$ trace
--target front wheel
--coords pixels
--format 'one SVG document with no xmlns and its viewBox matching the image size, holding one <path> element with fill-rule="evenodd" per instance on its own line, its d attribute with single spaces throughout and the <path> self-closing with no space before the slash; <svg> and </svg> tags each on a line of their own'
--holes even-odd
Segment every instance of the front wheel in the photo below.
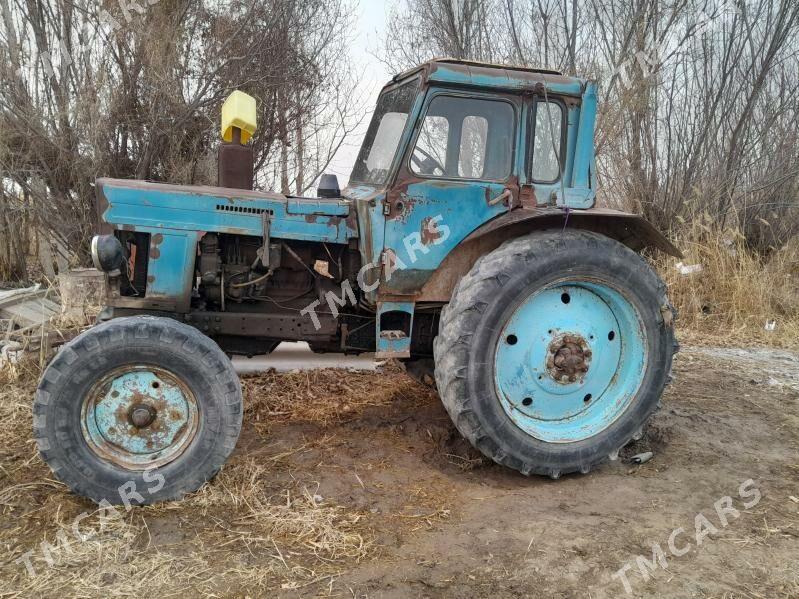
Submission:
<svg viewBox="0 0 799 599">
<path fill-rule="evenodd" d="M 665 285 L 642 258 L 622 244 L 590 231 L 544 231 L 508 242 L 480 259 L 456 287 L 449 305 L 443 309 L 440 332 L 434 343 L 436 382 L 444 404 L 458 429 L 471 443 L 491 459 L 527 474 L 545 474 L 555 478 L 566 472 L 586 472 L 609 457 L 614 459 L 620 448 L 639 433 L 656 408 L 667 381 L 676 344 L 672 330 L 673 310 L 667 300 Z"/>
<path fill-rule="evenodd" d="M 242 403 L 240 382 L 229 360 L 215 343 L 194 328 L 171 319 L 141 316 L 110 320 L 83 333 L 61 349 L 44 372 L 34 403 L 34 432 L 41 455 L 56 476 L 73 491 L 97 502 L 143 504 L 180 498 L 214 476 L 235 447 L 242 421 Z"/>
</svg>

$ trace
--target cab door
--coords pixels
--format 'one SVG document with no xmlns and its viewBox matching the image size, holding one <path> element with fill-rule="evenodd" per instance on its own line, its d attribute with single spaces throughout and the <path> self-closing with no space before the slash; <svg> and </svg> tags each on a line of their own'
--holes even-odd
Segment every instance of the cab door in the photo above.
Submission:
<svg viewBox="0 0 799 599">
<path fill-rule="evenodd" d="M 450 90 L 432 90 L 426 97 L 422 112 L 385 203 L 384 270 L 379 291 L 380 296 L 414 296 L 451 250 L 481 224 L 505 212 L 518 203 L 519 188 L 515 157 L 519 143 L 520 102 L 513 96 L 468 94 Z"/>
</svg>

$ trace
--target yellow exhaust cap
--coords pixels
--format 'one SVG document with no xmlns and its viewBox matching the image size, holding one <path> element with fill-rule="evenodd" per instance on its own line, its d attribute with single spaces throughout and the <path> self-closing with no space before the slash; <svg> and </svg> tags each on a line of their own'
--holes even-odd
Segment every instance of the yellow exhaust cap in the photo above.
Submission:
<svg viewBox="0 0 799 599">
<path fill-rule="evenodd" d="M 232 92 L 222 105 L 221 118 L 221 132 L 223 140 L 227 142 L 231 142 L 233 138 L 233 128 L 237 127 L 241 129 L 241 143 L 244 144 L 250 139 L 255 132 L 257 127 L 256 106 L 256 100 L 251 96 L 241 91 L 237 90 Z"/>
</svg>

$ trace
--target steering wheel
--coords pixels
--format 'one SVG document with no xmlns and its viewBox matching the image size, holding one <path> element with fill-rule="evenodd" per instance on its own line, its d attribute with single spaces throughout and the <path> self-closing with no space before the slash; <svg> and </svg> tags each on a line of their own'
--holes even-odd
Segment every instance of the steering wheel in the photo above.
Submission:
<svg viewBox="0 0 799 599">
<path fill-rule="evenodd" d="M 445 174 L 445 169 L 435 157 L 425 150 L 417 146 L 414 151 L 411 157 L 411 163 L 415 165 L 418 169 L 420 174 L 440 176 Z M 422 158 L 417 157 L 416 153 L 421 154 Z M 440 171 L 437 174 L 436 170 Z"/>
</svg>

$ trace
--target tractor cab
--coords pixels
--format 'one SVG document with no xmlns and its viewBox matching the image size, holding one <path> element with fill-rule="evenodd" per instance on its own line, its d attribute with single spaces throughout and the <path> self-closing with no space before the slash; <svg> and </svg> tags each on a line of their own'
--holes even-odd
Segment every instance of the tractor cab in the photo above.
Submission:
<svg viewBox="0 0 799 599">
<path fill-rule="evenodd" d="M 344 196 L 357 202 L 361 225 L 369 229 L 360 236 L 363 259 L 370 263 L 387 252 L 414 263 L 412 268 L 400 269 L 380 289 L 391 296 L 417 296 L 449 253 L 482 226 L 518 209 L 540 216 L 545 207 L 558 214 L 564 209 L 588 209 L 595 204 L 593 136 L 596 107 L 595 84 L 551 71 L 499 66 L 447 59 L 433 60 L 398 76 L 383 88 Z M 422 251 L 410 253 L 404 249 L 405 237 L 418 233 L 423 241 Z M 421 291 L 425 300 L 446 301 L 447 286 Z M 434 221 L 448 230 L 447 240 L 430 228 Z M 444 246 L 435 251 L 425 251 L 435 239 Z"/>
<path fill-rule="evenodd" d="M 397 76 L 383 88 L 344 195 L 355 202 L 360 227 L 359 246 L 364 263 L 387 263 L 378 287 L 366 293 L 382 315 L 387 303 L 393 313 L 401 312 L 409 323 L 419 302 L 448 302 L 457 279 L 465 274 L 486 247 L 494 247 L 520 231 L 560 224 L 571 210 L 589 215 L 572 218 L 579 225 L 593 219 L 609 222 L 615 215 L 608 212 L 592 217 L 596 186 L 593 140 L 597 93 L 593 82 L 552 71 L 485 64 L 440 58 Z M 390 343 L 378 336 L 378 350 L 385 355 L 407 355 L 410 346 L 396 341 Z M 410 345 L 411 331 L 403 338 Z"/>
<path fill-rule="evenodd" d="M 372 120 L 350 178 L 351 187 L 391 188 L 413 178 L 443 181 L 468 181 L 504 184 L 509 193 L 502 199 L 506 205 L 553 205 L 587 209 L 594 204 L 593 132 L 596 109 L 595 85 L 587 80 L 563 76 L 553 71 L 494 65 L 440 58 L 397 76 L 381 91 Z"/>
</svg>

